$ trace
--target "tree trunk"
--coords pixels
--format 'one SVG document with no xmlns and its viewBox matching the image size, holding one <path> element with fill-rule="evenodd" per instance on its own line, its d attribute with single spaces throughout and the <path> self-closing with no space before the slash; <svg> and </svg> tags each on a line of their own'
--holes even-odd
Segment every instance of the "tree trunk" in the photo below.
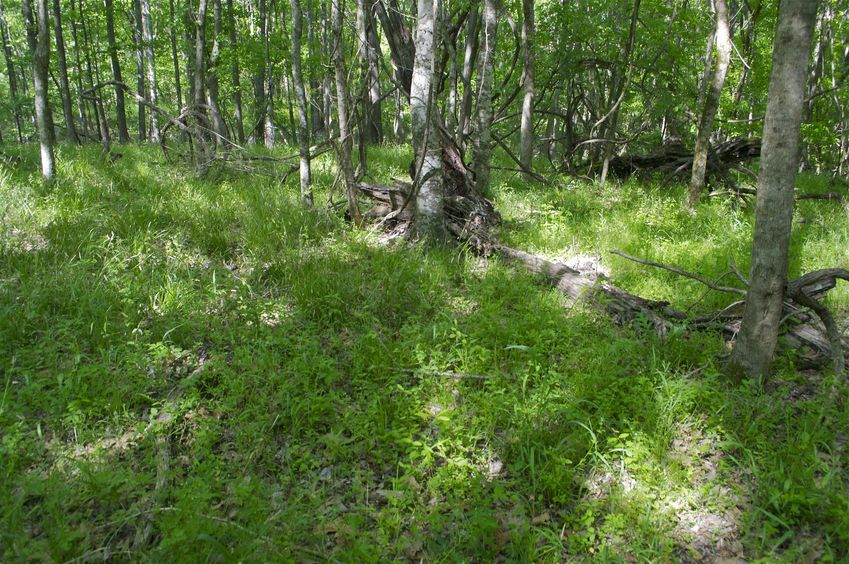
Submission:
<svg viewBox="0 0 849 564">
<path fill-rule="evenodd" d="M 362 128 L 364 133 L 365 140 L 370 143 L 382 143 L 381 111 L 379 77 L 377 51 L 377 41 L 371 9 L 371 3 L 366 0 L 356 0 L 356 21 L 360 55 L 362 63 L 362 74 L 364 82 L 364 94 L 361 98 L 364 123 Z"/>
<path fill-rule="evenodd" d="M 471 132 L 472 117 L 471 117 L 473 90 L 471 79 L 478 53 L 479 41 L 479 27 L 480 17 L 477 5 L 473 5 L 469 13 L 466 32 L 462 73 L 463 93 L 460 110 L 458 138 L 457 142 L 460 147 L 465 147 L 466 141 Z"/>
<path fill-rule="evenodd" d="M 107 149 L 111 143 L 109 126 L 107 117 L 103 105 L 101 94 L 96 94 L 96 98 L 91 101 L 100 141 Z M 94 81 L 94 72 L 91 57 L 91 40 L 88 28 L 85 23 L 86 19 L 81 16 L 80 23 L 84 46 L 85 71 L 87 87 L 93 91 Z M 85 13 L 84 0 L 79 0 L 80 14 Z"/>
<path fill-rule="evenodd" d="M 112 71 L 113 80 L 117 82 L 123 82 L 119 60 L 115 33 L 113 0 L 105 0 L 106 18 L 108 48 Z M 127 127 L 124 93 L 123 88 L 116 86 L 115 91 L 117 120 L 117 124 L 119 136 L 119 142 L 124 143 L 129 142 L 130 139 Z"/>
<path fill-rule="evenodd" d="M 444 241 L 447 237 L 447 230 L 444 221 L 444 191 L 441 148 L 434 113 L 436 106 L 433 94 L 433 87 L 435 52 L 435 24 L 439 8 L 439 0 L 418 0 L 417 22 L 415 40 L 415 54 L 410 94 L 413 144 L 415 151 L 416 218 L 415 223 L 416 232 L 419 237 L 435 242 Z"/>
<path fill-rule="evenodd" d="M 52 117 L 49 104 L 48 81 L 50 46 L 47 0 L 36 0 L 36 15 L 33 14 L 32 7 L 29 0 L 22 0 L 22 10 L 26 27 L 27 38 L 33 62 L 33 81 L 35 97 L 34 101 L 36 122 L 40 144 L 41 166 L 44 179 L 50 181 L 55 177 L 54 138 Z"/>
<path fill-rule="evenodd" d="M 228 129 L 219 107 L 219 80 L 217 71 L 220 58 L 220 38 L 222 31 L 222 17 L 221 0 L 213 0 L 213 38 L 212 47 L 209 57 L 209 67 L 206 74 L 207 90 L 207 104 L 211 113 L 212 127 L 215 134 L 215 145 L 226 147 L 229 141 Z"/>
<path fill-rule="evenodd" d="M 353 141 L 351 127 L 349 121 L 347 99 L 347 79 L 344 56 L 344 48 L 342 30 L 344 0 L 331 0 L 331 32 L 333 40 L 332 54 L 336 83 L 337 105 L 337 117 L 339 136 L 336 145 L 338 166 L 341 170 L 344 189 L 348 203 L 349 213 L 354 223 L 359 226 L 362 221 L 356 198 L 354 170 L 351 158 Z"/>
<path fill-rule="evenodd" d="M 728 9 L 726 0 L 714 0 L 716 15 L 715 45 L 716 51 L 716 66 L 711 76 L 710 84 L 707 88 L 703 110 L 696 139 L 692 172 L 689 188 L 688 204 L 691 208 L 696 205 L 705 184 L 705 174 L 713 122 L 718 109 L 723 88 L 730 60 L 731 45 Z"/>
<path fill-rule="evenodd" d="M 172 25 L 169 25 L 169 35 L 174 75 L 175 87 L 177 102 L 177 115 L 182 111 L 183 105 L 181 78 L 177 46 L 176 25 L 176 16 L 174 0 L 169 0 L 169 14 Z"/>
<path fill-rule="evenodd" d="M 67 63 L 62 25 L 60 0 L 52 0 L 54 33 L 58 58 L 60 94 L 63 107 L 63 115 L 65 123 L 66 138 L 73 143 L 78 144 L 80 141 L 76 130 L 74 116 L 73 107 L 68 76 Z"/>
<path fill-rule="evenodd" d="M 794 185 L 799 163 L 801 140 L 800 126 L 804 110 L 805 86 L 812 41 L 812 33 L 818 5 L 817 0 L 782 0 L 779 12 L 764 129 L 761 165 L 758 187 L 750 285 L 741 327 L 730 361 L 731 373 L 753 377 L 766 376 L 772 362 L 782 316 L 788 263 L 788 254 L 794 206 Z"/>
<path fill-rule="evenodd" d="M 259 4 L 261 25 L 263 30 L 263 38 L 265 58 L 264 72 L 265 83 L 263 87 L 264 113 L 264 143 L 267 148 L 273 148 L 275 141 L 274 116 L 273 87 L 273 66 L 270 53 L 271 18 L 267 4 L 267 0 L 260 0 Z"/>
<path fill-rule="evenodd" d="M 21 120 L 19 109 L 17 86 L 17 79 L 15 71 L 9 32 L 4 10 L 1 2 L 0 5 L 0 33 L 2 36 L 3 47 L 8 77 L 13 115 L 16 127 L 18 142 L 23 143 Z"/>
<path fill-rule="evenodd" d="M 195 43 L 193 89 L 193 111 L 196 129 L 194 155 L 196 171 L 203 176 L 208 169 L 211 158 L 212 148 L 209 142 L 209 130 L 210 126 L 207 112 L 205 108 L 206 98 L 206 55 L 205 51 L 206 33 L 206 15 L 208 4 L 208 0 L 199 0 L 195 30 Z"/>
<path fill-rule="evenodd" d="M 474 168 L 476 175 L 477 186 L 480 193 L 485 195 L 489 193 L 490 173 L 490 162 L 492 150 L 491 134 L 492 110 L 492 91 L 494 79 L 494 58 L 497 34 L 498 12 L 495 0 L 484 0 L 482 17 L 483 35 L 483 44 L 480 54 L 479 71 L 479 89 L 477 99 L 477 134 L 474 155 Z"/>
<path fill-rule="evenodd" d="M 155 69 L 153 42 L 152 20 L 150 8 L 150 0 L 140 0 L 141 10 L 143 50 L 146 70 L 148 91 L 147 92 L 147 98 L 154 105 L 158 105 L 157 83 Z M 159 129 L 155 112 L 150 112 L 150 124 L 151 140 L 158 143 L 160 136 Z"/>
<path fill-rule="evenodd" d="M 142 8 L 140 0 L 133 0 L 134 16 L 133 20 L 134 30 L 133 37 L 136 54 L 137 82 L 137 89 L 138 93 L 144 96 L 147 89 L 146 84 L 145 59 L 144 53 L 143 40 Z M 144 142 L 147 138 L 148 123 L 147 118 L 147 108 L 140 100 L 137 105 L 137 138 L 139 142 Z"/>
<path fill-rule="evenodd" d="M 535 34 L 534 11 L 534 0 L 523 0 L 522 49 L 523 68 L 521 82 L 524 88 L 524 94 L 521 118 L 520 135 L 520 150 L 519 154 L 521 165 L 526 171 L 524 175 L 525 181 L 530 180 L 530 172 L 533 166 L 533 150 L 534 142 L 533 119 L 533 110 L 535 91 L 535 79 L 534 42 Z"/>
<path fill-rule="evenodd" d="M 234 115 L 237 138 L 240 144 L 244 144 L 245 139 L 240 78 L 240 70 L 237 56 L 235 55 L 237 44 L 237 32 L 235 18 L 233 8 L 233 0 L 227 0 L 228 26 L 229 39 L 232 57 L 231 72 L 231 80 L 233 91 Z"/>
<path fill-rule="evenodd" d="M 297 139 L 299 150 L 300 192 L 302 201 L 307 205 L 311 206 L 313 202 L 311 186 L 310 151 L 309 147 L 310 141 L 310 129 L 308 120 L 306 96 L 301 65 L 302 14 L 300 0 L 291 0 L 292 18 L 292 27 L 293 31 L 291 40 L 292 54 L 292 71 L 297 107 L 298 118 Z"/>
</svg>

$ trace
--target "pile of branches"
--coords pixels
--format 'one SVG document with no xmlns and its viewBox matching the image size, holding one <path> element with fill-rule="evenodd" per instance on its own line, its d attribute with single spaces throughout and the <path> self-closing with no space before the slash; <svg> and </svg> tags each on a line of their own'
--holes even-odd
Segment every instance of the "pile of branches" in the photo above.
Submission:
<svg viewBox="0 0 849 564">
<path fill-rule="evenodd" d="M 610 172 L 621 179 L 634 175 L 647 175 L 662 174 L 668 179 L 676 178 L 687 180 L 691 172 L 694 156 L 693 152 L 680 143 L 673 143 L 662 147 L 647 155 L 622 155 L 610 160 Z M 717 177 L 726 180 L 733 169 L 752 174 L 742 165 L 760 156 L 761 144 L 760 139 L 737 138 L 719 144 L 709 149 L 706 170 L 706 178 Z"/>
</svg>

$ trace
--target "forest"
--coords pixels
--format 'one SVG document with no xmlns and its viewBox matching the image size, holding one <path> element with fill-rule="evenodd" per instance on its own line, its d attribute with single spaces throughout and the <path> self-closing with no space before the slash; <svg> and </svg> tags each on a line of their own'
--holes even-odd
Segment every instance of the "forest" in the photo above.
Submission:
<svg viewBox="0 0 849 564">
<path fill-rule="evenodd" d="M 423 562 L 828 562 L 849 560 L 849 337 L 849 0 L 0 0 L 0 479 L 0 561 Z"/>
</svg>

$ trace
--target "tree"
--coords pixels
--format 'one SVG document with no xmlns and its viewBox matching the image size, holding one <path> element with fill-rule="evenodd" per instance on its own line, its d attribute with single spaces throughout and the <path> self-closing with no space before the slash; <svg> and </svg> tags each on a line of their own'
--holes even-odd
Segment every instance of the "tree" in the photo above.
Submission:
<svg viewBox="0 0 849 564">
<path fill-rule="evenodd" d="M 805 105 L 805 90 L 812 40 L 812 32 L 817 10 L 818 0 L 782 0 L 779 10 L 768 102 L 764 125 L 761 169 L 759 174 L 750 286 L 747 295 L 743 320 L 730 361 L 731 372 L 752 377 L 765 376 L 770 368 L 784 311 L 783 305 L 788 263 L 788 254 L 794 207 L 794 185 L 801 153 L 801 137 L 800 128 Z"/>
<path fill-rule="evenodd" d="M 119 60 L 115 30 L 113 0 L 105 0 L 108 49 L 112 71 L 113 79 L 116 83 L 123 83 L 123 79 Z M 124 92 L 123 86 L 115 85 L 115 92 L 118 132 L 119 134 L 119 142 L 124 143 L 129 142 L 130 139 L 127 127 Z M 105 121 L 105 114 L 103 118 Z"/>
<path fill-rule="evenodd" d="M 13 59 L 8 27 L 2 3 L 0 3 L 0 38 L 2 38 L 4 55 L 6 63 L 13 115 L 19 144 L 23 142 L 21 119 L 18 103 L 17 78 Z"/>
<path fill-rule="evenodd" d="M 535 68 L 534 45 L 535 30 L 534 15 L 534 0 L 522 0 L 523 13 L 522 30 L 522 58 L 523 62 L 521 82 L 524 89 L 524 93 L 521 117 L 520 134 L 520 145 L 519 156 L 522 167 L 527 171 L 532 170 L 534 136 L 533 125 L 533 111 L 535 91 Z M 526 171 L 525 180 L 530 179 Z"/>
<path fill-rule="evenodd" d="M 447 232 L 443 217 L 444 209 L 444 188 L 442 174 L 441 149 L 434 113 L 436 107 L 433 94 L 433 85 L 435 54 L 435 44 L 434 39 L 435 23 L 439 8 L 439 0 L 418 0 L 417 22 L 415 41 L 415 55 L 410 93 L 413 144 L 415 149 L 416 223 L 416 232 L 419 237 L 435 242 L 446 240 Z"/>
<path fill-rule="evenodd" d="M 477 99 L 477 135 L 474 153 L 474 166 L 476 173 L 477 187 L 481 193 L 485 194 L 489 191 L 490 175 L 490 162 L 492 150 L 491 132 L 492 112 L 492 92 L 494 77 L 494 67 L 495 45 L 497 35 L 498 9 L 496 4 L 497 0 L 484 0 L 482 20 L 483 30 L 483 48 L 480 53 L 478 94 Z"/>
<path fill-rule="evenodd" d="M 291 44 L 292 48 L 292 70 L 298 117 L 297 139 L 299 150 L 300 191 L 302 201 L 308 205 L 312 205 L 313 201 L 311 189 L 310 150 L 310 129 L 308 125 L 307 104 L 301 62 L 302 14 L 300 0 L 291 0 L 292 18 L 293 31 Z"/>
<path fill-rule="evenodd" d="M 62 25 L 60 0 L 53 0 L 53 19 L 54 31 L 58 60 L 60 94 L 62 102 L 65 125 L 66 136 L 68 140 L 74 143 L 80 143 L 75 126 L 68 74 L 67 63 Z"/>
<path fill-rule="evenodd" d="M 34 14 L 29 0 L 22 0 L 22 10 L 26 27 L 27 38 L 33 62 L 33 83 L 35 95 L 34 101 L 36 124 L 39 138 L 42 174 L 45 180 L 50 181 L 54 179 L 55 175 L 54 136 L 52 116 L 49 104 L 48 81 L 50 46 L 50 38 L 49 34 L 47 0 L 36 0 L 36 13 Z"/>
<path fill-rule="evenodd" d="M 142 35 L 144 59 L 147 76 L 147 97 L 150 102 L 155 105 L 158 103 L 157 80 L 156 76 L 153 43 L 153 36 L 150 0 L 140 0 L 141 10 Z M 158 143 L 160 134 L 155 112 L 150 112 L 150 122 L 151 140 Z"/>
<path fill-rule="evenodd" d="M 700 194 L 704 187 L 707 161 L 713 122 L 719 106 L 721 95 L 730 61 L 731 44 L 728 9 L 726 0 L 714 0 L 716 15 L 714 42 L 716 53 L 716 66 L 711 75 L 709 85 L 705 85 L 706 93 L 695 145 L 692 172 L 689 188 L 688 203 L 690 207 L 694 207 L 698 202 Z M 711 56 L 706 63 L 709 68 Z"/>
</svg>

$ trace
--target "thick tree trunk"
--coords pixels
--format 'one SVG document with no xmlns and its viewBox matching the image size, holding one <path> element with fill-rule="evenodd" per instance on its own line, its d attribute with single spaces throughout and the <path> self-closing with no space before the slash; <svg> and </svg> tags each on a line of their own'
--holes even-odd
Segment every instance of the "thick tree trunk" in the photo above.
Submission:
<svg viewBox="0 0 849 564">
<path fill-rule="evenodd" d="M 29 0 L 22 0 L 22 8 L 28 41 L 33 63 L 33 81 L 35 97 L 34 103 L 35 109 L 36 124 L 39 138 L 42 174 L 45 180 L 51 181 L 55 176 L 54 138 L 52 117 L 49 104 L 48 81 L 50 46 L 47 0 L 36 0 L 36 13 L 34 14 Z"/>
<path fill-rule="evenodd" d="M 115 33 L 113 0 L 105 0 L 107 34 L 108 48 L 113 78 L 117 82 L 123 82 L 118 55 L 117 45 Z M 123 88 L 115 86 L 115 92 L 116 104 L 117 124 L 119 136 L 119 142 L 124 143 L 129 142 L 130 138 L 128 132 Z"/>
<path fill-rule="evenodd" d="M 752 256 L 751 281 L 741 328 L 730 361 L 731 371 L 753 377 L 766 375 L 772 362 L 783 312 L 788 262 L 788 253 L 794 206 L 794 184 L 799 164 L 801 141 L 800 127 L 804 109 L 805 84 L 818 2 L 814 0 L 783 0 L 780 5 L 765 121 Z"/>
<path fill-rule="evenodd" d="M 533 119 L 533 110 L 535 91 L 535 71 L 534 48 L 535 29 L 534 16 L 534 0 L 523 0 L 522 4 L 523 10 L 522 37 L 522 53 L 523 65 L 521 82 L 524 88 L 524 93 L 521 118 L 520 135 L 520 147 L 519 156 L 521 165 L 525 171 L 525 180 L 530 180 L 530 172 L 533 167 L 533 150 L 534 142 Z"/>
<path fill-rule="evenodd" d="M 727 72 L 730 61 L 731 45 L 728 8 L 725 0 L 714 0 L 716 15 L 715 45 L 716 49 L 716 65 L 711 76 L 710 85 L 706 87 L 705 100 L 695 144 L 692 173 L 689 188 L 688 203 L 691 208 L 697 204 L 705 183 L 705 173 L 713 122 L 718 109 Z"/>
<path fill-rule="evenodd" d="M 0 4 L 0 34 L 2 37 L 3 47 L 10 91 L 12 110 L 17 133 L 18 142 L 23 143 L 21 120 L 19 109 L 17 86 L 17 80 L 12 51 L 8 27 L 2 2 Z"/>
<path fill-rule="evenodd" d="M 435 24 L 439 8 L 439 0 L 418 0 L 417 22 L 415 41 L 415 55 L 410 93 L 413 143 L 416 157 L 415 162 L 416 208 L 415 228 L 418 236 L 430 241 L 441 242 L 447 238 L 447 230 L 444 221 L 444 201 L 445 197 L 442 170 L 441 148 L 434 113 L 436 106 L 433 94 L 433 87 L 435 52 Z"/>
<path fill-rule="evenodd" d="M 497 34 L 498 12 L 496 0 L 484 0 L 482 20 L 483 32 L 483 45 L 481 50 L 478 74 L 479 80 L 477 102 L 477 134 L 474 153 L 474 166 L 478 190 L 483 194 L 487 194 L 489 190 L 490 176 L 490 162 L 492 150 L 491 132 L 492 112 L 492 91 L 494 79 L 494 63 L 495 45 Z"/>
<path fill-rule="evenodd" d="M 53 8 L 53 21 L 58 63 L 60 92 L 63 108 L 63 115 L 65 123 L 66 138 L 73 143 L 78 143 L 80 142 L 76 129 L 74 117 L 73 106 L 69 82 L 63 31 L 62 25 L 60 0 L 53 0 L 52 6 Z"/>
<path fill-rule="evenodd" d="M 342 173 L 343 186 L 348 203 L 349 213 L 354 223 L 359 226 L 362 221 L 357 202 L 352 154 L 353 137 L 349 121 L 347 96 L 348 92 L 344 55 L 344 47 L 342 31 L 344 0 L 331 0 L 331 31 L 333 44 L 332 53 L 336 84 L 337 104 L 337 118 L 339 133 L 336 144 L 337 164 Z"/>
<path fill-rule="evenodd" d="M 297 140 L 299 148 L 299 171 L 301 200 L 307 205 L 312 205 L 313 201 L 311 185 L 310 152 L 309 148 L 310 140 L 310 129 L 308 120 L 306 96 L 301 65 L 302 14 L 300 0 L 290 0 L 292 12 L 292 27 L 293 31 L 291 40 L 292 48 L 292 71 L 298 116 Z"/>
<path fill-rule="evenodd" d="M 234 115 L 236 130 L 236 135 L 240 144 L 244 144 L 245 138 L 240 77 L 240 69 L 238 61 L 238 56 L 235 56 L 237 43 L 237 32 L 235 18 L 233 8 L 233 0 L 227 0 L 228 30 L 230 47 L 233 54 L 231 66 L 231 80 L 233 92 Z"/>
<path fill-rule="evenodd" d="M 154 105 L 158 105 L 158 96 L 153 44 L 153 38 L 152 21 L 150 5 L 150 0 L 140 0 L 141 10 L 143 50 L 145 63 L 148 89 L 147 92 L 147 99 Z M 150 112 L 150 124 L 151 140 L 154 142 L 159 142 L 160 136 L 159 128 L 155 112 Z"/>
</svg>

